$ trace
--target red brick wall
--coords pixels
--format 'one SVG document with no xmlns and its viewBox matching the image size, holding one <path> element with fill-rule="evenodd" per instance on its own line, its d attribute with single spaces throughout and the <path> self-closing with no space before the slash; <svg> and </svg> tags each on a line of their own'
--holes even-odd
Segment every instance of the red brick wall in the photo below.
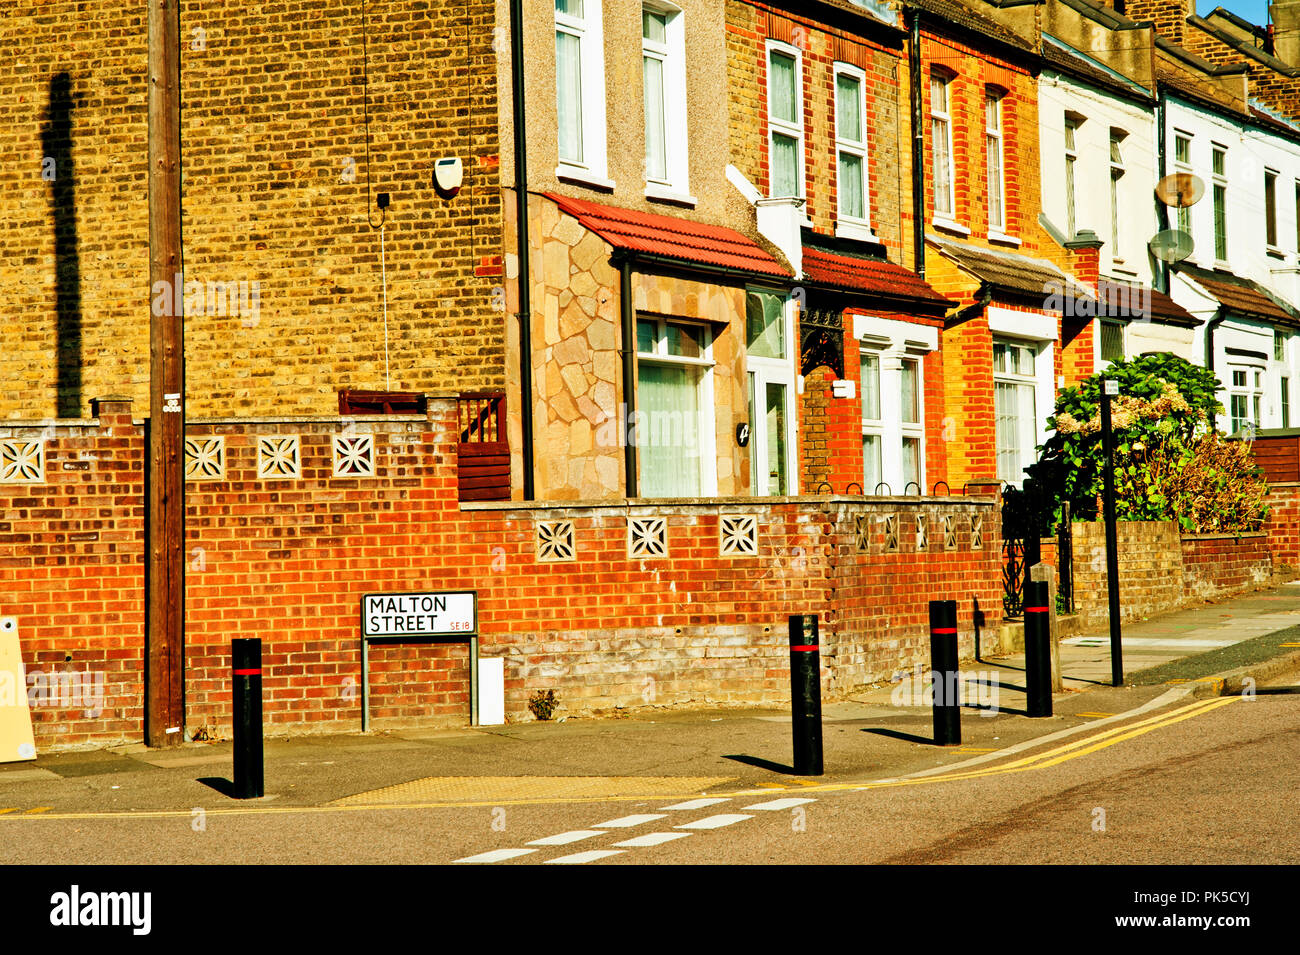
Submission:
<svg viewBox="0 0 1300 955">
<path fill-rule="evenodd" d="M 226 729 L 230 721 L 229 641 L 236 636 L 263 639 L 267 731 L 356 731 L 360 718 L 359 598 L 368 592 L 477 589 L 482 654 L 506 656 L 508 716 L 527 719 L 527 697 L 537 689 L 553 688 L 568 713 L 647 704 L 775 702 L 788 698 L 787 615 L 821 612 L 827 685 L 845 688 L 887 677 L 923 656 L 927 600 L 958 598 L 966 631 L 973 597 L 995 625 L 1000 615 L 1000 536 L 993 500 L 738 499 L 689 505 L 529 507 L 511 503 L 459 507 L 455 498 L 455 404 L 434 399 L 428 418 L 358 419 L 347 430 L 374 435 L 378 477 L 335 478 L 329 461 L 332 437 L 345 423 L 326 418 L 190 423 L 189 437 L 225 436 L 225 478 L 187 483 L 187 727 Z M 0 612 L 18 617 L 26 665 L 33 670 L 63 663 L 107 673 L 104 713 L 92 719 L 69 708 L 36 707 L 38 746 L 139 739 L 141 731 L 143 431 L 127 417 L 105 415 L 97 422 L 52 427 L 45 434 L 50 476 L 42 485 L 0 485 L 5 527 L 0 558 Z M 372 714 L 375 728 L 467 722 L 468 670 L 464 643 L 372 648 Z M 256 477 L 258 436 L 299 434 L 303 472 L 297 480 Z M 628 517 L 659 516 L 667 521 L 667 558 L 628 558 Z M 719 556 L 719 513 L 752 515 L 757 521 L 757 555 Z M 574 523 L 576 560 L 550 563 L 537 559 L 538 521 Z M 897 549 L 885 549 L 884 529 L 871 522 L 887 513 L 900 515 Z M 918 512 L 929 517 L 930 545 L 918 553 L 914 525 Z M 983 514 L 982 547 L 970 548 L 970 518 Z M 943 516 L 955 520 L 953 547 L 945 546 Z M 858 550 L 858 517 L 867 521 L 867 551 Z M 86 451 L 88 470 L 63 470 Z"/>
<path fill-rule="evenodd" d="M 1272 575 L 1272 562 L 1267 533 L 1235 535 L 1183 535 L 1182 540 L 1183 584 L 1185 597 L 1191 600 L 1206 599 L 1229 593 L 1235 593 L 1267 583 Z"/>
<path fill-rule="evenodd" d="M 33 713 L 37 743 L 55 739 L 67 745 L 140 736 L 143 718 L 142 637 L 143 628 L 144 430 L 131 422 L 128 403 L 101 405 L 99 421 L 61 422 L 55 427 L 0 428 L 0 439 L 45 440 L 45 481 L 32 484 L 0 484 L 0 615 L 16 615 L 29 686 L 38 698 Z M 100 682 L 104 706 L 86 706 L 82 687 Z M 77 694 L 40 692 L 54 680 L 78 682 Z"/>
<path fill-rule="evenodd" d="M 1264 530 L 1268 536 L 1270 553 L 1275 564 L 1300 570 L 1300 483 L 1270 483 L 1267 501 L 1270 512 Z"/>
</svg>

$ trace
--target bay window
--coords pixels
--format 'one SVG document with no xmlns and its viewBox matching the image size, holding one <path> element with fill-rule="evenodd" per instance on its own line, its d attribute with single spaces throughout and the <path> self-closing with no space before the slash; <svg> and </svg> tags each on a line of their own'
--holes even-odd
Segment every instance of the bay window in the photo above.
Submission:
<svg viewBox="0 0 1300 955">
<path fill-rule="evenodd" d="M 710 327 L 704 324 L 654 316 L 637 317 L 637 411 L 634 416 L 635 435 L 640 454 L 640 488 L 643 497 L 688 497 L 709 496 L 716 493 L 716 467 L 714 459 L 712 380 L 712 340 Z"/>
<path fill-rule="evenodd" d="M 1230 366 L 1231 376 L 1231 386 L 1229 390 L 1229 408 L 1232 432 L 1236 433 L 1248 427 L 1259 427 L 1261 420 L 1263 389 L 1263 369 L 1249 366 Z"/>
<path fill-rule="evenodd" d="M 998 478 L 1018 485 L 1023 477 L 1025 468 L 1035 461 L 1038 430 L 1036 393 L 1038 384 L 1036 366 L 1037 350 L 1034 346 L 1019 342 L 994 340 L 993 347 L 995 437 Z"/>
</svg>

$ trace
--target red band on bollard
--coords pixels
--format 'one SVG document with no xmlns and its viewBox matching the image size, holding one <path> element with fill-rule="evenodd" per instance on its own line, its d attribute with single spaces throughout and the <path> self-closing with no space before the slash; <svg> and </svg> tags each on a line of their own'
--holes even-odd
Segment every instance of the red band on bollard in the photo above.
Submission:
<svg viewBox="0 0 1300 955">
<path fill-rule="evenodd" d="M 234 676 L 259 676 L 263 673 L 260 668 L 258 669 L 234 669 Z"/>
<path fill-rule="evenodd" d="M 932 634 L 939 634 L 956 633 L 957 631 L 955 627 L 953 628 L 932 628 L 931 631 Z"/>
<path fill-rule="evenodd" d="M 1043 607 L 1028 607 L 1024 608 L 1025 612 L 1049 612 L 1049 608 L 1045 606 Z"/>
<path fill-rule="evenodd" d="M 798 645 L 790 647 L 791 651 L 815 651 L 819 650 L 819 645 L 813 644 L 815 645 Z"/>
</svg>

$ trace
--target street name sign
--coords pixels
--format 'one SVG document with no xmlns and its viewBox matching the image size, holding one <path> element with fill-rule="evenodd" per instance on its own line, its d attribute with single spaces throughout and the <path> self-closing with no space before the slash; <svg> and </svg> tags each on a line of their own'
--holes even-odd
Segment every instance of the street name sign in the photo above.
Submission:
<svg viewBox="0 0 1300 955">
<path fill-rule="evenodd" d="M 407 638 L 434 637 L 446 635 L 477 635 L 477 591 L 461 591 L 456 592 L 384 593 L 362 595 L 361 605 L 362 639 Z"/>
</svg>

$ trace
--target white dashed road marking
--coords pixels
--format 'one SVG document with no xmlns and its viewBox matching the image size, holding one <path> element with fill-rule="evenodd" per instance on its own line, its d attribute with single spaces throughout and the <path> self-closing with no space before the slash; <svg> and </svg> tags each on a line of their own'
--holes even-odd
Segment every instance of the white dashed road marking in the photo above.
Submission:
<svg viewBox="0 0 1300 955">
<path fill-rule="evenodd" d="M 599 829 L 616 828 L 629 828 L 666 817 L 663 813 L 657 814 L 634 814 L 601 823 L 595 824 L 595 828 Z"/>
<path fill-rule="evenodd" d="M 454 860 L 454 863 L 493 863 L 503 861 L 536 852 L 536 849 L 518 848 L 506 848 L 485 852 L 472 856 Z"/>
<path fill-rule="evenodd" d="M 709 830 L 720 828 L 742 821 L 753 818 L 752 816 L 740 814 L 717 814 L 689 823 L 673 827 L 678 829 Z"/>
<path fill-rule="evenodd" d="M 545 864 L 582 864 L 622 853 L 622 850 L 590 850 L 547 860 Z"/>
<path fill-rule="evenodd" d="M 563 845 L 606 834 L 601 830 L 575 830 L 531 841 L 526 844 L 534 846 L 554 846 Z"/>
<path fill-rule="evenodd" d="M 811 798 L 782 798 L 765 802 L 757 803 L 742 807 L 745 810 L 755 810 L 778 811 L 787 809 L 816 801 Z"/>
<path fill-rule="evenodd" d="M 700 798 L 668 806 L 662 808 L 669 810 L 692 810 L 706 807 L 729 801 L 729 798 Z"/>
<path fill-rule="evenodd" d="M 617 847 L 635 848 L 655 846 L 692 835 L 688 832 L 655 832 L 641 835 L 634 838 L 612 844 Z"/>
</svg>

